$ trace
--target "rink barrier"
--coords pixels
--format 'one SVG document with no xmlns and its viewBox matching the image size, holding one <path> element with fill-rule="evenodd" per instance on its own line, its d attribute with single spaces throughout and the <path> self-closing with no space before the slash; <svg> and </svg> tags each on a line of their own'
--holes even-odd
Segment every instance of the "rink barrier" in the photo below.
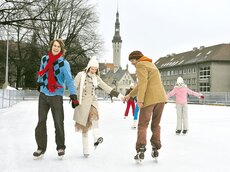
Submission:
<svg viewBox="0 0 230 172">
<path fill-rule="evenodd" d="M 10 107 L 17 103 L 21 101 L 36 101 L 38 100 L 39 92 L 36 90 L 12 90 L 0 89 L 0 109 Z M 192 96 L 188 96 L 188 103 L 191 104 L 196 104 L 211 105 L 215 105 L 230 106 L 230 93 L 228 92 L 213 92 L 211 93 L 201 93 L 203 94 L 205 98 L 203 99 L 199 99 L 196 97 Z M 69 101 L 69 92 L 66 90 L 64 93 L 63 101 Z M 107 96 L 105 97 L 98 97 L 99 102 L 100 101 L 107 100 L 107 101 L 111 99 Z M 175 103 L 175 98 L 173 95 L 168 101 L 168 102 L 172 102 Z M 117 100 L 118 99 L 114 97 L 113 100 Z"/>
</svg>

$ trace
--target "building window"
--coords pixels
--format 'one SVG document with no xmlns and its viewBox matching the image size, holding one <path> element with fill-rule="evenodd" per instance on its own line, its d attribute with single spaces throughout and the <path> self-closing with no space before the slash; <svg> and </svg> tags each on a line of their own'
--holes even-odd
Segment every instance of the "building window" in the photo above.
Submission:
<svg viewBox="0 0 230 172">
<path fill-rule="evenodd" d="M 196 83 L 196 79 L 194 78 L 191 79 L 191 84 L 195 85 Z"/>
<path fill-rule="evenodd" d="M 210 78 L 210 67 L 201 67 L 200 70 L 200 79 L 205 79 Z"/>
<path fill-rule="evenodd" d="M 175 70 L 175 75 L 178 75 L 178 70 Z"/>
<path fill-rule="evenodd" d="M 182 70 L 179 70 L 179 74 L 182 74 Z"/>
<path fill-rule="evenodd" d="M 170 76 L 170 71 L 167 71 L 167 76 Z"/>
<path fill-rule="evenodd" d="M 194 68 L 192 69 L 193 73 L 196 73 L 196 68 Z"/>
<path fill-rule="evenodd" d="M 183 74 L 186 74 L 187 73 L 187 69 L 183 69 Z"/>
<path fill-rule="evenodd" d="M 208 83 L 200 83 L 200 91 L 203 92 L 210 92 L 210 84 Z"/>
</svg>

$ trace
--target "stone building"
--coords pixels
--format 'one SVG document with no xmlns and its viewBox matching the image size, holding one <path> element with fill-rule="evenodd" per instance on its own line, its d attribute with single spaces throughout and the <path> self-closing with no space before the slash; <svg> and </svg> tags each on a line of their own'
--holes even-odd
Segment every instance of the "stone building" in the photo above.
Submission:
<svg viewBox="0 0 230 172">
<path fill-rule="evenodd" d="M 188 87 L 195 91 L 206 92 L 230 92 L 230 44 L 221 44 L 207 47 L 202 46 L 198 48 L 194 48 L 190 51 L 177 54 L 168 55 L 157 60 L 155 64 L 158 67 L 161 74 L 163 84 L 167 92 L 171 90 L 174 87 L 177 77 L 181 76 L 184 80 Z"/>
</svg>

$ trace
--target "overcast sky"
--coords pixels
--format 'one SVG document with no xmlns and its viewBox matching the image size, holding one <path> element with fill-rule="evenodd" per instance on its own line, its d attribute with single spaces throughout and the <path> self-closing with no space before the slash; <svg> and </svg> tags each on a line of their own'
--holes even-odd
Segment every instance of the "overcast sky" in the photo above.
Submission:
<svg viewBox="0 0 230 172">
<path fill-rule="evenodd" d="M 159 58 L 174 53 L 179 53 L 192 50 L 193 47 L 208 46 L 224 43 L 230 43 L 230 0 L 118 0 L 118 7 L 120 23 L 120 32 L 122 40 L 122 46 L 121 55 L 122 67 L 125 67 L 129 53 L 134 50 L 141 50 L 143 54 L 153 59 L 154 63 Z M 91 0 L 92 2 L 96 2 L 100 22 L 99 29 L 105 43 L 103 48 L 105 49 L 100 58 L 112 63 L 112 41 L 115 30 L 115 23 L 117 7 L 117 0 Z"/>
</svg>

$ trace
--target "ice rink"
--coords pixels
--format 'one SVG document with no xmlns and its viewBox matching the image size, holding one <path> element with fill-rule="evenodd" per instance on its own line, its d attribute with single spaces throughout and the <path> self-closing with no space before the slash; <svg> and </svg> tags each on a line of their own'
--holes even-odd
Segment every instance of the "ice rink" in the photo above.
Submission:
<svg viewBox="0 0 230 172">
<path fill-rule="evenodd" d="M 60 160 L 57 155 L 54 133 L 54 126 L 51 113 L 49 113 L 47 124 L 48 136 L 48 147 L 43 159 L 33 160 L 32 153 L 37 149 L 34 135 L 34 131 L 37 121 L 37 111 L 38 101 L 23 101 L 9 108 L 0 109 L 0 166 L 1 172 L 84 172 L 151 172 L 165 172 L 169 171 L 174 172 L 227 172 L 230 168 L 229 160 L 230 156 L 230 108 L 222 106 L 194 105 L 189 105 L 189 131 L 186 136 L 180 135 L 175 135 L 176 119 L 176 113 L 175 104 L 171 103 L 166 104 L 161 123 L 161 133 L 162 147 L 157 163 L 152 159 L 150 142 L 148 142 L 147 148 L 145 155 L 145 160 L 142 165 L 137 165 L 133 158 L 135 153 L 136 130 L 130 128 L 133 120 L 130 112 L 128 119 L 123 119 L 123 117 L 126 105 L 119 101 L 112 103 L 109 101 L 99 101 L 100 111 L 100 129 L 105 141 L 94 151 L 92 136 L 90 139 L 90 154 L 89 158 L 84 158 L 82 152 L 81 134 L 74 131 L 73 110 L 68 101 L 64 101 L 65 116 L 66 154 L 64 159 Z M 148 129 L 148 141 L 150 138 L 150 129 Z"/>
</svg>

